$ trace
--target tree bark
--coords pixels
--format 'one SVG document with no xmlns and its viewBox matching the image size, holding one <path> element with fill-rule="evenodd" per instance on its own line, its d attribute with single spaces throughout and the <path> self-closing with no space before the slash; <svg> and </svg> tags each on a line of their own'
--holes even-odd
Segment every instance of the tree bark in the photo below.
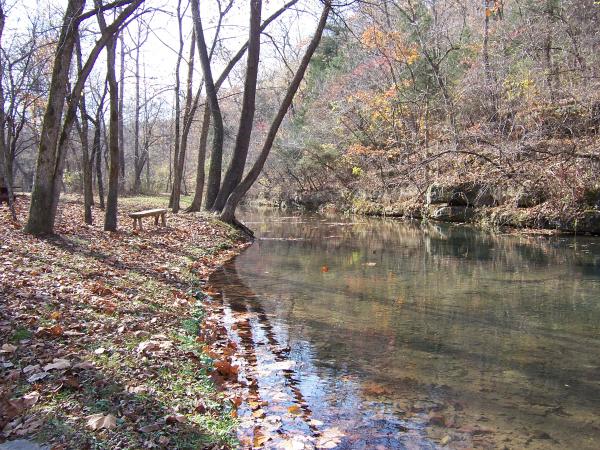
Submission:
<svg viewBox="0 0 600 450">
<path fill-rule="evenodd" d="M 199 7 L 199 0 L 191 0 L 192 11 L 199 56 L 205 81 L 205 89 L 212 117 L 213 131 L 213 142 L 205 206 L 208 210 L 211 208 L 217 196 L 221 180 L 222 156 L 223 148 L 224 132 L 223 121 L 217 95 L 217 90 L 214 82 L 201 19 Z"/>
<path fill-rule="evenodd" d="M 13 174 L 12 161 L 8 154 L 9 151 L 5 133 L 6 117 L 4 106 L 5 96 L 4 97 L 3 79 L 2 79 L 4 72 L 3 61 L 0 57 L 0 160 L 0 165 L 2 169 L 0 173 L 0 180 L 4 179 L 4 186 L 7 190 L 9 207 L 13 221 L 17 221 L 17 217 L 14 204 L 13 181 Z M 0 49 L 1 47 L 2 39 L 5 22 L 5 15 L 2 4 L 0 4 Z"/>
<path fill-rule="evenodd" d="M 202 203 L 204 189 L 206 153 L 208 138 L 208 129 L 210 125 L 210 106 L 207 102 L 203 115 L 202 128 L 198 153 L 198 159 L 196 178 L 196 183 L 194 197 L 190 206 L 186 211 L 189 212 L 195 212 L 200 211 Z M 247 40 L 238 51 L 231 59 L 216 82 L 215 85 L 217 92 L 232 70 L 241 59 L 248 48 L 249 43 Z M 276 11 L 263 22 L 260 28 L 261 32 L 265 30 L 269 25 L 288 9 L 300 0 L 291 0 L 285 4 L 278 10 Z"/>
<path fill-rule="evenodd" d="M 307 48 L 299 66 L 286 92 L 286 94 L 270 127 L 265 141 L 258 158 L 248 173 L 232 192 L 228 199 L 220 215 L 220 219 L 226 222 L 237 224 L 235 217 L 235 212 L 239 203 L 247 192 L 258 178 L 263 168 L 271 149 L 280 126 L 291 104 L 303 78 L 312 57 L 319 43 L 331 9 L 331 4 L 330 0 L 326 0 L 322 12 L 317 28 Z"/>
<path fill-rule="evenodd" d="M 83 87 L 92 69 L 99 54 L 109 41 L 114 41 L 114 35 L 125 21 L 144 0 L 134 0 L 121 12 L 110 26 L 104 28 L 89 55 L 67 100 L 67 89 L 73 50 L 80 20 L 85 0 L 70 0 L 64 18 L 55 56 L 48 98 L 48 103 L 42 124 L 42 137 L 38 150 L 36 173 L 28 222 L 24 231 L 34 234 L 49 234 L 53 232 L 60 193 L 66 150 Z M 63 111 L 66 99 L 67 110 L 63 123 Z M 97 10 L 102 11 L 104 7 Z"/>
<path fill-rule="evenodd" d="M 83 182 L 84 204 L 84 219 L 85 223 L 91 225 L 93 221 L 92 213 L 93 197 L 92 170 L 92 164 L 90 160 L 88 132 L 89 134 L 89 124 L 85 98 L 85 94 L 82 93 L 79 104 L 80 116 L 81 116 L 79 133 L 82 147 L 82 168 Z M 80 39 L 78 34 L 76 42 L 76 47 L 77 65 L 79 73 L 81 73 L 83 64 L 82 59 L 82 55 Z"/>
<path fill-rule="evenodd" d="M 106 47 L 107 53 L 107 75 L 109 95 L 109 141 L 108 146 L 109 150 L 110 164 L 108 182 L 108 191 L 105 214 L 104 231 L 116 231 L 118 223 L 117 212 L 119 185 L 119 127 L 118 123 L 119 115 L 119 87 L 117 82 L 115 69 L 116 57 L 116 38 L 113 34 Z M 98 20 L 101 30 L 107 28 L 104 17 L 101 12 L 98 16 Z M 97 3 L 101 0 L 96 0 Z"/>
<path fill-rule="evenodd" d="M 125 74 L 125 47 L 123 31 L 119 32 L 120 50 L 120 63 L 119 96 L 119 160 L 120 178 L 119 189 L 120 193 L 125 193 L 125 167 L 124 146 L 125 148 L 124 139 L 124 96 Z"/>
<path fill-rule="evenodd" d="M 44 115 L 41 134 L 42 138 L 39 145 L 35 181 L 32 194 L 28 222 L 24 231 L 33 234 L 53 234 L 55 217 L 53 213 L 53 199 L 59 180 L 57 180 L 57 170 L 60 163 L 57 153 L 57 149 L 65 101 L 67 93 L 67 87 L 73 51 L 78 30 L 77 16 L 83 11 L 85 0 L 69 0 L 63 21 L 54 59 L 54 63 L 48 96 L 48 104 Z"/>
<path fill-rule="evenodd" d="M 261 29 L 260 25 L 262 4 L 261 0 L 251 0 L 250 5 L 250 29 L 246 75 L 245 79 L 243 100 L 237 137 L 231 162 L 224 177 L 223 183 L 212 207 L 213 211 L 220 212 L 232 191 L 241 181 L 244 170 L 252 132 L 255 109 L 255 103 L 258 69 L 260 53 L 260 43 Z"/>
</svg>

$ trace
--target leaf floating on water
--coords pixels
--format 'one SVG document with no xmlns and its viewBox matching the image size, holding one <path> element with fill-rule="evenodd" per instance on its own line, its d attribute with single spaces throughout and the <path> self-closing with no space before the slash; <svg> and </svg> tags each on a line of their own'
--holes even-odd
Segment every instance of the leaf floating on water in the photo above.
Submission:
<svg viewBox="0 0 600 450">
<path fill-rule="evenodd" d="M 265 443 L 271 439 L 271 436 L 265 434 L 259 430 L 258 430 L 254 432 L 253 447 L 262 447 Z"/>
<path fill-rule="evenodd" d="M 304 437 L 296 436 L 294 437 L 283 441 L 276 447 L 286 450 L 300 450 L 311 449 L 315 447 L 311 444 L 306 442 Z"/>
<path fill-rule="evenodd" d="M 342 431 L 335 427 L 327 429 L 323 431 L 317 440 L 316 444 L 316 448 L 325 449 L 331 449 L 337 447 L 341 441 L 341 438 L 345 436 L 345 435 Z"/>
<path fill-rule="evenodd" d="M 324 273 L 329 272 L 329 267 L 327 265 L 323 265 L 321 268 L 321 272 Z"/>
<path fill-rule="evenodd" d="M 105 415 L 101 413 L 97 413 L 99 414 L 94 414 L 87 417 L 87 426 L 93 430 L 106 429 L 110 430 L 116 427 L 116 417 L 111 414 Z"/>
<path fill-rule="evenodd" d="M 293 405 L 289 407 L 288 408 L 288 412 L 291 414 L 296 414 L 294 415 L 301 414 L 301 409 L 299 405 Z"/>
</svg>

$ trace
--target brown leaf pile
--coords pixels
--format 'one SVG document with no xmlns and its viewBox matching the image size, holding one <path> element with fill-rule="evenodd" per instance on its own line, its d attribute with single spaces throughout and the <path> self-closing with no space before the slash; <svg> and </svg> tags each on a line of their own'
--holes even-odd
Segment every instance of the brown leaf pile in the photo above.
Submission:
<svg viewBox="0 0 600 450">
<path fill-rule="evenodd" d="M 190 394 L 170 392 L 170 386 L 161 386 L 166 376 L 175 376 L 181 363 L 190 361 L 189 350 L 184 350 L 172 337 L 197 300 L 191 294 L 215 267 L 239 252 L 246 244 L 239 241 L 229 228 L 204 215 L 195 214 L 168 216 L 168 227 L 155 227 L 148 223 L 144 231 L 132 232 L 125 213 L 149 207 L 130 198 L 120 212 L 120 232 L 110 233 L 102 231 L 102 211 L 94 209 L 97 224 L 90 226 L 83 223 L 83 208 L 79 201 L 63 201 L 60 206 L 55 236 L 41 239 L 22 233 L 28 208 L 28 200 L 20 197 L 16 204 L 19 222 L 13 223 L 6 207 L 0 208 L 0 441 L 42 433 L 60 448 L 88 448 L 92 439 L 103 441 L 111 448 L 173 448 L 168 433 L 202 433 L 182 419 Z M 144 433 L 139 430 L 160 422 L 162 427 L 157 433 Z M 223 368 L 230 377 L 235 369 Z M 59 420 L 64 429 L 55 428 Z M 195 406 L 201 399 L 192 399 Z"/>
</svg>

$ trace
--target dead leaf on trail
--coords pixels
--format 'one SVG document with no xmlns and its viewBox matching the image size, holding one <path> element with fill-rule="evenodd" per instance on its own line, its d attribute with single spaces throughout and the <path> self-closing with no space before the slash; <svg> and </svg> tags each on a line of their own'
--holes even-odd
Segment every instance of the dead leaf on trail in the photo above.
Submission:
<svg viewBox="0 0 600 450">
<path fill-rule="evenodd" d="M 236 378 L 238 374 L 239 370 L 239 366 L 233 365 L 226 360 L 219 360 L 214 363 L 216 369 L 219 373 L 225 377 L 229 377 Z"/>
<path fill-rule="evenodd" d="M 296 414 L 294 415 L 301 414 L 301 409 L 299 405 L 293 405 L 289 407 L 288 408 L 288 412 L 291 414 Z"/>
<path fill-rule="evenodd" d="M 39 381 L 47 377 L 49 373 L 45 372 L 38 372 L 40 373 L 36 373 L 30 376 L 27 380 L 29 383 L 33 383 L 37 381 Z"/>
<path fill-rule="evenodd" d="M 63 359 L 58 359 L 54 358 L 53 363 L 45 365 L 43 368 L 44 371 L 57 370 L 61 370 L 66 369 L 71 367 L 71 363 L 69 360 Z"/>
<path fill-rule="evenodd" d="M 97 413 L 99 414 L 94 414 L 87 417 L 87 426 L 93 430 L 106 429 L 110 430 L 116 427 L 116 417 L 111 414 L 105 415 L 101 413 Z"/>
<path fill-rule="evenodd" d="M 29 365 L 24 368 L 23 369 L 23 373 L 27 374 L 28 373 L 39 370 L 40 369 L 40 365 L 38 364 L 34 364 L 36 365 Z"/>
<path fill-rule="evenodd" d="M 5 343 L 7 344 L 3 344 L 0 350 L 0 353 L 7 353 L 5 354 L 13 353 L 17 350 L 17 346 L 11 344 Z"/>
<path fill-rule="evenodd" d="M 184 423 L 186 420 L 184 415 L 180 414 L 176 414 L 165 417 L 165 422 L 168 424 Z"/>
<path fill-rule="evenodd" d="M 160 430 L 164 427 L 164 423 L 162 422 L 155 422 L 157 423 L 150 424 L 143 427 L 139 428 L 139 431 L 143 433 L 147 433 L 154 432 Z"/>
<path fill-rule="evenodd" d="M 73 369 L 79 370 L 83 370 L 94 369 L 95 367 L 95 365 L 91 362 L 87 361 L 83 361 L 83 362 L 78 363 L 73 366 Z"/>
<path fill-rule="evenodd" d="M 149 391 L 148 387 L 144 386 L 129 386 L 126 388 L 126 392 L 136 394 L 140 394 L 149 392 Z"/>
<path fill-rule="evenodd" d="M 170 341 L 158 341 L 151 340 L 145 341 L 140 343 L 137 348 L 137 352 L 140 353 L 150 354 L 156 352 L 165 351 L 171 348 L 174 344 Z"/>
<path fill-rule="evenodd" d="M 62 315 L 60 311 L 54 311 L 50 314 L 50 318 L 54 320 L 58 320 L 60 319 Z"/>
<path fill-rule="evenodd" d="M 102 347 L 99 348 L 95 350 L 94 351 L 95 354 L 100 355 L 104 354 L 106 351 L 106 349 Z"/>
<path fill-rule="evenodd" d="M 53 325 L 55 326 L 47 327 L 41 327 L 37 329 L 36 334 L 36 335 L 40 336 L 51 337 L 58 337 L 62 335 L 63 335 L 64 331 L 62 326 L 58 325 Z"/>
<path fill-rule="evenodd" d="M 260 409 L 256 410 L 251 415 L 256 418 L 261 418 L 265 416 L 265 414 L 264 410 Z"/>
</svg>

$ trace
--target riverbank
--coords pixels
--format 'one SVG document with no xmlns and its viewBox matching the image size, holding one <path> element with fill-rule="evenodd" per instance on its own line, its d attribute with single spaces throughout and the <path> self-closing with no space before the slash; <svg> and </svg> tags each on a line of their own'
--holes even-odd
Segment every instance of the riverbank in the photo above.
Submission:
<svg viewBox="0 0 600 450">
<path fill-rule="evenodd" d="M 350 210 L 355 214 L 369 216 L 402 218 L 454 223 L 469 223 L 485 229 L 500 229 L 509 228 L 523 230 L 546 230 L 558 233 L 600 235 L 600 210 L 595 209 L 569 208 L 558 210 L 548 205 L 538 205 L 528 208 L 519 208 L 508 205 L 479 207 L 469 206 L 453 206 L 446 204 L 429 204 L 414 202 L 409 202 L 386 205 L 375 202 L 364 201 Z"/>
<path fill-rule="evenodd" d="M 168 215 L 168 227 L 147 226 L 143 231 L 134 232 L 126 215 L 129 211 L 163 206 L 167 199 L 151 197 L 122 198 L 119 214 L 120 231 L 113 233 L 102 232 L 102 210 L 94 209 L 95 226 L 83 224 L 83 207 L 80 201 L 67 199 L 61 203 L 55 237 L 40 239 L 24 234 L 21 230 L 27 214 L 28 199 L 17 200 L 18 223 L 11 222 L 7 207 L 0 208 L 0 329 L 2 338 L 0 342 L 0 441 L 19 439 L 37 440 L 54 449 L 83 448 L 229 448 L 235 445 L 236 403 L 215 382 L 210 346 L 198 341 L 198 333 L 206 317 L 201 290 L 210 272 L 249 245 L 235 230 L 204 214 Z"/>
</svg>

